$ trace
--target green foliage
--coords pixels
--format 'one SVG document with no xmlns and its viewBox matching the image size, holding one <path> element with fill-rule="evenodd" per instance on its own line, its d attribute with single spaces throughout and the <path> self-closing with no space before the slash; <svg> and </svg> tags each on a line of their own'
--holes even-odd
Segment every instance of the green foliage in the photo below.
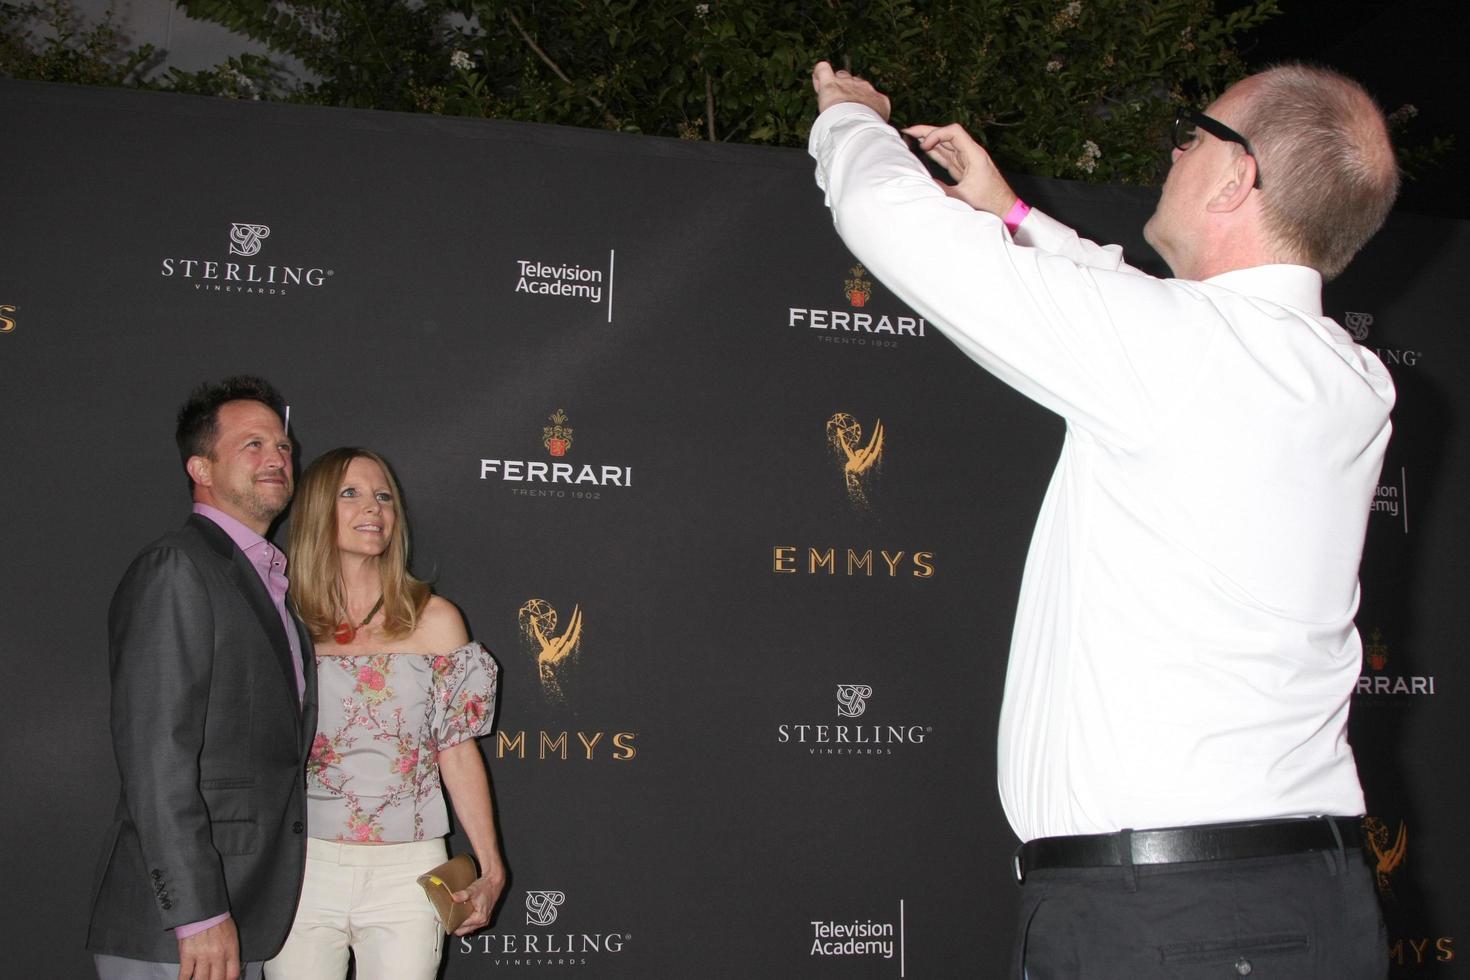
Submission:
<svg viewBox="0 0 1470 980">
<path fill-rule="evenodd" d="M 305 67 L 306 77 L 296 80 L 265 58 L 242 56 L 208 72 L 177 72 L 144 82 L 140 71 L 156 58 L 152 50 L 125 51 L 107 21 L 91 41 L 70 22 L 69 41 L 6 43 L 6 66 L 17 47 L 52 66 L 6 73 L 105 84 L 134 84 L 211 94 L 557 123 L 684 138 L 801 146 L 816 112 L 808 74 L 822 58 L 870 78 L 893 99 L 895 122 L 961 122 L 987 145 L 1002 167 L 1028 173 L 1100 182 L 1153 182 L 1168 159 L 1166 130 L 1179 105 L 1205 103 L 1245 72 L 1238 47 L 1249 32 L 1277 13 L 1277 0 L 1227 0 L 1236 7 L 1220 12 L 1211 0 L 518 0 L 179 0 L 189 15 L 223 24 Z M 60 54 L 80 44 L 86 51 L 72 64 Z M 70 8 L 63 0 L 48 0 L 52 15 Z"/>
<path fill-rule="evenodd" d="M 444 110 L 676 136 L 801 146 L 815 114 L 808 73 L 817 60 L 826 59 L 869 78 L 892 98 L 896 123 L 960 121 L 988 145 L 1001 166 L 1035 174 L 1104 182 L 1152 182 L 1166 162 L 1166 131 L 1179 105 L 1205 103 L 1246 71 L 1236 47 L 1242 37 L 1277 13 L 1276 0 L 1257 0 L 1221 16 L 1210 0 L 853 0 L 694 3 L 668 0 L 527 3 L 504 0 L 465 0 L 460 9 L 476 28 L 464 37 L 476 64 L 444 98 Z"/>
<path fill-rule="evenodd" d="M 171 68 L 160 76 L 154 73 L 164 54 L 150 45 L 132 46 L 122 32 L 110 6 L 97 24 L 86 25 L 70 0 L 47 0 L 43 3 L 0 3 L 0 76 L 32 80 L 106 86 L 124 86 L 238 98 L 260 98 L 262 93 L 285 91 L 289 81 L 278 67 L 263 57 L 248 54 L 232 58 L 208 70 L 190 73 Z"/>
<path fill-rule="evenodd" d="M 403 0 L 304 0 L 300 2 L 273 2 L 269 0 L 178 0 L 178 4 L 191 17 L 221 24 L 301 63 L 309 77 L 286 88 L 279 76 L 272 78 L 263 96 L 315 104 L 410 111 L 438 109 L 438 105 L 424 93 L 453 79 L 448 59 L 459 35 L 448 23 L 456 4 L 431 0 L 410 3 Z"/>
<path fill-rule="evenodd" d="M 43 3 L 0 3 L 0 76 L 56 82 L 110 86 L 140 85 L 146 72 L 161 58 L 161 54 L 148 44 L 130 51 L 109 10 L 101 22 L 92 26 L 85 25 L 71 3 L 61 0 L 47 0 Z"/>
</svg>

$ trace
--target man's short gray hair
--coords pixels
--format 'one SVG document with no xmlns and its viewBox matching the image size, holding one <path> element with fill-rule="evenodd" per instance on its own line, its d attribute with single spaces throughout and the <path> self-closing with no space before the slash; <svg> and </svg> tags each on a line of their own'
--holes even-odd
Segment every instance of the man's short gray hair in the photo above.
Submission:
<svg viewBox="0 0 1470 980">
<path fill-rule="evenodd" d="M 1326 281 L 1335 277 L 1383 224 L 1399 191 L 1399 171 L 1382 112 L 1369 94 L 1356 82 L 1327 68 L 1287 63 L 1256 75 L 1254 89 L 1238 128 L 1253 144 L 1262 178 L 1263 212 L 1267 233 L 1283 258 L 1316 268 Z"/>
</svg>

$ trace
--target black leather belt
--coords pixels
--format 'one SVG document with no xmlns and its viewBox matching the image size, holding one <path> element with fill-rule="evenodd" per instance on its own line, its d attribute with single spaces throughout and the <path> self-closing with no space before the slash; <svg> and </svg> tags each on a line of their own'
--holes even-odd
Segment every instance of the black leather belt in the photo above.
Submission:
<svg viewBox="0 0 1470 980">
<path fill-rule="evenodd" d="M 1035 839 L 1020 846 L 1015 855 L 1016 880 L 1023 881 L 1028 873 L 1042 869 L 1115 867 L 1242 859 L 1362 846 L 1361 818 L 1325 817 L 1207 825 Z"/>
</svg>

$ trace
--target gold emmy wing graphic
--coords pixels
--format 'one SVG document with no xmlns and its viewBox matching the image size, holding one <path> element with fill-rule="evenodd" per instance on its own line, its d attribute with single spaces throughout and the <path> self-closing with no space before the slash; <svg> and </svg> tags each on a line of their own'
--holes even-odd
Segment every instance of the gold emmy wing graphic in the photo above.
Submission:
<svg viewBox="0 0 1470 980">
<path fill-rule="evenodd" d="M 544 695 L 559 702 L 565 700 L 558 674 L 575 659 L 580 650 L 583 620 L 579 605 L 575 605 L 565 630 L 557 635 L 558 613 L 545 599 L 533 598 L 522 605 L 518 612 L 518 620 L 523 634 L 537 657 L 538 671 Z"/>
<path fill-rule="evenodd" d="M 1390 845 L 1390 831 L 1386 824 L 1374 817 L 1365 817 L 1363 826 L 1368 845 L 1375 858 L 1375 874 L 1380 893 L 1388 897 L 1393 894 L 1390 882 L 1391 875 L 1404 861 L 1407 849 L 1407 828 L 1401 821 L 1396 837 Z"/>
<path fill-rule="evenodd" d="M 863 428 L 851 415 L 839 411 L 826 422 L 827 439 L 834 453 L 843 464 L 843 473 L 849 499 L 855 507 L 865 508 L 868 502 L 863 480 L 879 468 L 884 441 L 884 430 L 881 420 L 876 420 L 872 434 L 866 445 L 862 445 Z"/>
</svg>

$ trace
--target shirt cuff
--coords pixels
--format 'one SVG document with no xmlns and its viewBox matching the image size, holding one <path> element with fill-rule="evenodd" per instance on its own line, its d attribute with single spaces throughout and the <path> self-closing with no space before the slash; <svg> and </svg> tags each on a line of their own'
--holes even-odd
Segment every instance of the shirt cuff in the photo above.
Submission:
<svg viewBox="0 0 1470 980">
<path fill-rule="evenodd" d="M 204 920 L 179 926 L 174 929 L 176 939 L 185 939 L 204 931 L 231 918 L 228 912 Z"/>
</svg>

